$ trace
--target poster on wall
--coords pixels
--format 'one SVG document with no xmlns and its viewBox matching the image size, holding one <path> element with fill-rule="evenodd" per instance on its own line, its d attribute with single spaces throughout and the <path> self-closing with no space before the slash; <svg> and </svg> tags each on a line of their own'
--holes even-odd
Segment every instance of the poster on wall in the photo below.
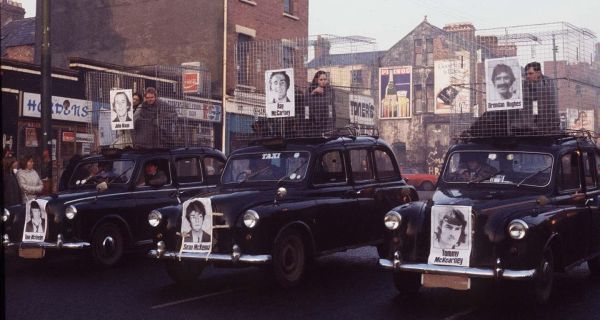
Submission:
<svg viewBox="0 0 600 320">
<path fill-rule="evenodd" d="M 470 73 L 469 56 L 468 52 L 457 52 L 460 58 L 434 61 L 434 87 L 436 100 L 434 112 L 437 114 L 470 113 L 470 92 L 469 88 L 470 78 Z"/>
<path fill-rule="evenodd" d="M 379 83 L 380 119 L 399 118 L 411 118 L 412 82 L 412 66 L 399 66 L 397 67 L 384 67 L 379 69 Z"/>
<path fill-rule="evenodd" d="M 28 147 L 38 147 L 39 145 L 37 134 L 37 130 L 36 128 L 26 127 L 25 130 L 25 146 Z"/>
<path fill-rule="evenodd" d="M 114 90 L 110 90 L 111 116 L 111 130 L 130 130 L 134 129 L 133 115 L 132 102 L 132 89 L 116 89 Z"/>
<path fill-rule="evenodd" d="M 574 130 L 585 130 L 594 131 L 594 109 L 583 109 L 567 108 L 566 112 L 567 120 L 567 129 Z"/>
<path fill-rule="evenodd" d="M 429 264 L 460 266 L 466 267 L 469 266 L 472 245 L 471 236 L 472 225 L 471 216 L 472 207 L 468 206 L 442 205 L 434 205 L 431 210 L 431 230 L 430 234 L 431 238 L 430 253 L 428 260 Z"/>
<path fill-rule="evenodd" d="M 193 198 L 183 203 L 183 211 L 181 225 L 181 233 L 183 237 L 181 252 L 204 252 L 209 253 L 212 248 L 212 207 L 210 198 Z"/>
<path fill-rule="evenodd" d="M 486 101 L 486 110 L 489 111 L 523 109 L 521 81 L 521 69 L 517 57 L 506 57 L 495 59 L 486 59 L 485 64 Z"/>
<path fill-rule="evenodd" d="M 291 117 L 295 116 L 294 87 L 294 71 L 291 67 L 287 69 L 269 70 L 265 71 L 266 113 L 267 118 Z"/>
<path fill-rule="evenodd" d="M 375 102 L 373 98 L 369 96 L 355 95 L 349 95 L 349 105 L 350 119 L 351 123 L 363 125 L 369 125 L 371 126 L 375 124 L 374 120 L 375 110 Z"/>
</svg>

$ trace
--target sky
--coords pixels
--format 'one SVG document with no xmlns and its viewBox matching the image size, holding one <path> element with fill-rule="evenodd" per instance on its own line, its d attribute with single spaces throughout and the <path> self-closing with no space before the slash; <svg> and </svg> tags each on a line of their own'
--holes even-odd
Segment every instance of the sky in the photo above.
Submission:
<svg viewBox="0 0 600 320">
<path fill-rule="evenodd" d="M 498 1 L 472 0 L 309 0 L 309 35 L 329 34 L 339 36 L 357 35 L 375 39 L 376 45 L 373 49 L 386 50 L 402 38 L 423 20 L 426 15 L 430 23 L 441 28 L 446 24 L 460 22 L 472 22 L 477 29 L 536 24 L 552 22 L 568 22 L 578 27 L 586 28 L 592 31 L 600 38 L 600 0 L 504 0 Z M 16 0 L 21 2 L 26 11 L 26 17 L 35 16 L 35 0 Z"/>
</svg>

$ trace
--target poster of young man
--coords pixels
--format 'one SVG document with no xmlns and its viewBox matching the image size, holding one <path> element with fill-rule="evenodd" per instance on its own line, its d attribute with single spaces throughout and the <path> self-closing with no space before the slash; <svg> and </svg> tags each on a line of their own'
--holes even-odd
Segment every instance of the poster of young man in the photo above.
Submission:
<svg viewBox="0 0 600 320">
<path fill-rule="evenodd" d="M 181 250 L 183 252 L 194 252 L 209 253 L 212 248 L 212 208 L 210 198 L 193 198 L 183 203 L 183 210 L 181 228 L 181 233 L 183 238 Z"/>
<path fill-rule="evenodd" d="M 48 201 L 39 199 L 41 200 L 34 200 L 27 202 L 23 236 L 22 241 L 27 242 L 43 242 L 45 239 L 47 227 L 47 215 L 45 207 Z"/>
<path fill-rule="evenodd" d="M 470 81 L 470 73 L 469 52 L 457 52 L 461 59 L 456 59 L 438 60 L 434 61 L 434 87 L 436 100 L 434 112 L 437 114 L 470 113 L 470 91 L 468 90 Z"/>
<path fill-rule="evenodd" d="M 25 127 L 25 146 L 30 147 L 38 147 L 38 141 L 36 128 L 27 127 L 26 129 Z"/>
<path fill-rule="evenodd" d="M 468 206 L 437 205 L 432 207 L 431 214 L 431 241 L 430 254 L 428 258 L 428 263 L 440 265 L 465 266 L 469 266 L 472 245 L 471 240 L 471 227 L 472 229 L 471 214 L 472 208 Z"/>
<path fill-rule="evenodd" d="M 294 71 L 291 67 L 287 69 L 269 70 L 265 71 L 266 113 L 267 118 L 291 117 L 295 116 L 294 85 Z"/>
<path fill-rule="evenodd" d="M 379 93 L 380 109 L 380 119 L 391 118 L 411 118 L 411 102 L 412 94 L 411 90 L 412 86 L 412 66 L 399 66 L 397 67 L 384 67 L 379 69 L 379 77 L 380 89 Z"/>
<path fill-rule="evenodd" d="M 133 115 L 132 106 L 132 90 L 130 89 L 124 90 L 119 89 L 115 90 L 111 90 L 110 93 L 111 115 L 111 130 L 130 130 L 134 129 Z"/>
<path fill-rule="evenodd" d="M 506 58 L 488 59 L 485 61 L 486 103 L 486 110 L 489 111 L 519 109 L 523 109 L 522 93 L 521 70 L 517 57 L 504 57 Z"/>
</svg>

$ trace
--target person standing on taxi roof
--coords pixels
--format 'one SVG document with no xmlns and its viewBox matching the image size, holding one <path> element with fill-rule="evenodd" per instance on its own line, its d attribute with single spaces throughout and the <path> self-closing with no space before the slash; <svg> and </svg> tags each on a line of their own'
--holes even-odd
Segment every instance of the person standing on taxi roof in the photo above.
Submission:
<svg viewBox="0 0 600 320">
<path fill-rule="evenodd" d="M 311 83 L 308 89 L 308 94 L 306 98 L 306 102 L 308 106 L 309 115 L 308 136 L 320 136 L 325 132 L 331 131 L 335 129 L 336 117 L 334 103 L 334 96 L 333 91 L 330 85 L 328 76 L 326 72 L 322 70 L 318 70 L 315 74 Z"/>
<path fill-rule="evenodd" d="M 145 91 L 144 96 L 145 100 L 134 116 L 134 128 L 132 136 L 134 147 L 139 148 L 153 148 L 166 147 L 172 142 L 172 138 L 176 123 L 177 116 L 175 108 L 158 99 L 157 90 L 152 87 L 148 87 Z"/>
<path fill-rule="evenodd" d="M 526 78 L 523 84 L 523 97 L 524 109 L 534 116 L 534 125 L 543 133 L 555 133 L 559 131 L 560 127 L 560 121 L 558 112 L 557 97 L 555 81 L 542 74 L 540 62 L 530 62 L 525 67 L 525 72 Z"/>
</svg>

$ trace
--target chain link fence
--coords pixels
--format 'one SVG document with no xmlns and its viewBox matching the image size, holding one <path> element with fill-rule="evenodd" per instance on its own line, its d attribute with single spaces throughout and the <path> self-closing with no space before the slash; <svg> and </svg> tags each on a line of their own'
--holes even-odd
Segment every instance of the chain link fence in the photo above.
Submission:
<svg viewBox="0 0 600 320">
<path fill-rule="evenodd" d="M 186 65 L 182 66 L 151 66 L 120 70 L 89 72 L 85 75 L 87 97 L 93 104 L 92 130 L 97 138 L 96 148 L 108 147 L 119 148 L 175 148 L 180 147 L 215 146 L 215 123 L 221 122 L 222 110 L 220 101 L 210 99 L 210 73 L 200 65 Z M 133 95 L 138 94 L 144 99 L 146 88 L 155 88 L 156 103 L 152 104 L 147 100 L 139 106 L 134 106 Z M 119 110 L 123 111 L 123 117 L 119 119 Z M 121 109 L 119 102 L 126 106 Z"/>
</svg>

